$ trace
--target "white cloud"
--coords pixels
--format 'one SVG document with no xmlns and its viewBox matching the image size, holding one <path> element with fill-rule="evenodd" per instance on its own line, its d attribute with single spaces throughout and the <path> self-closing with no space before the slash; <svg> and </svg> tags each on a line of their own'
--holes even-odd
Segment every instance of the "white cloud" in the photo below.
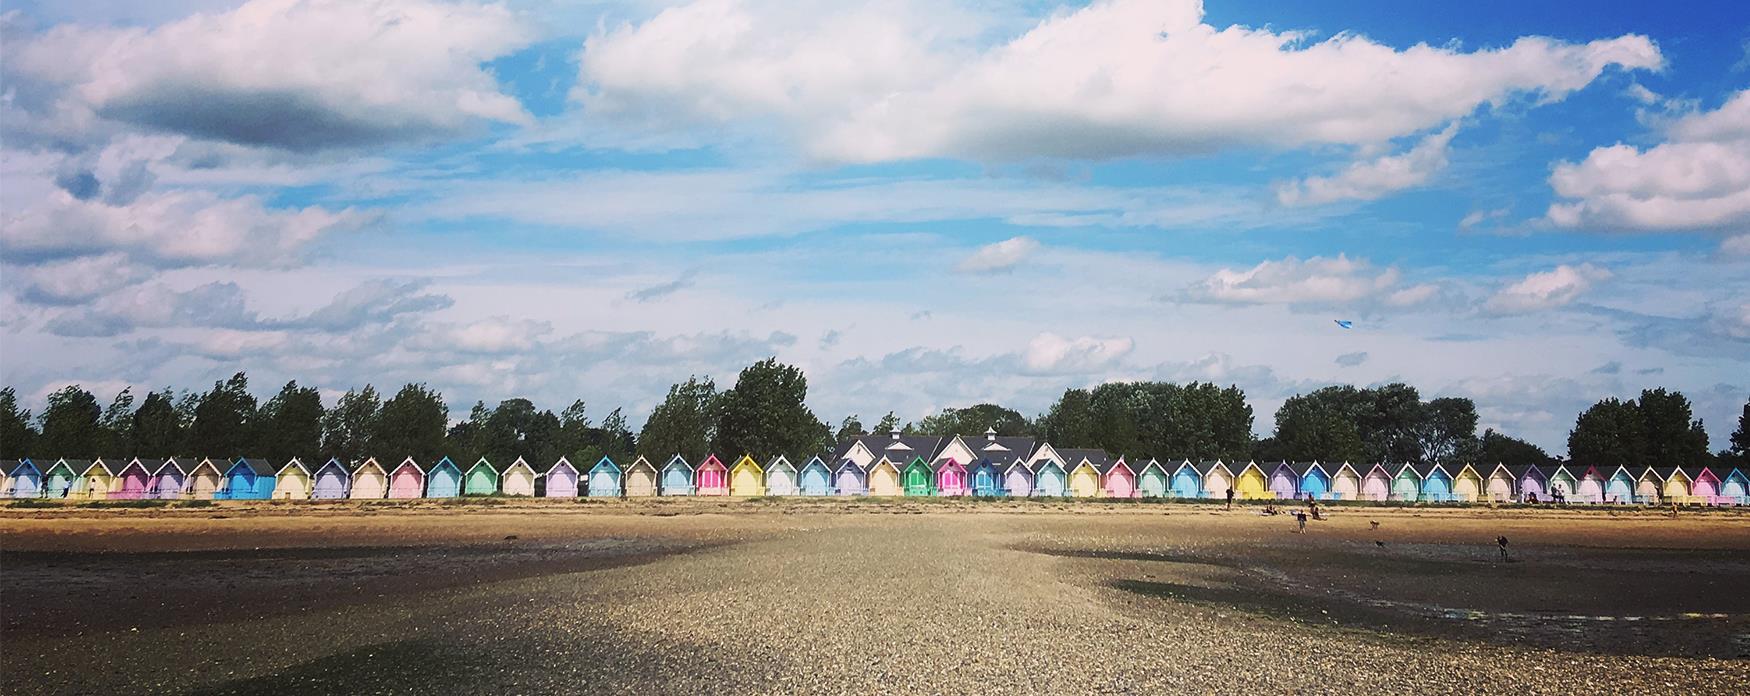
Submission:
<svg viewBox="0 0 1750 696">
<path fill-rule="evenodd" d="M 528 44 L 534 34 L 503 6 L 441 3 L 424 0 L 255 0 L 228 12 L 198 14 L 149 29 L 62 25 L 9 47 L 7 72 L 68 90 L 55 108 L 199 138 L 298 151 L 376 144 L 453 133 L 480 121 L 526 123 L 530 119 L 516 100 L 504 93 L 480 63 Z"/>
<path fill-rule="evenodd" d="M 964 272 L 983 273 L 1006 271 L 1012 270 L 1039 248 L 1039 242 L 1028 237 L 1020 236 L 983 246 L 957 264 L 957 269 Z"/>
<path fill-rule="evenodd" d="M 16 288 L 20 298 L 28 302 L 47 305 L 74 305 L 90 301 L 121 288 L 141 281 L 149 275 L 146 270 L 132 263 L 123 254 L 111 253 L 33 266 L 11 267 L 6 268 L 6 285 Z"/>
<path fill-rule="evenodd" d="M 1278 201 L 1284 205 L 1318 205 L 1347 200 L 1375 200 L 1393 192 L 1423 186 L 1447 166 L 1448 147 L 1459 127 L 1455 122 L 1441 131 L 1428 135 L 1407 152 L 1354 163 L 1336 175 L 1325 177 L 1311 177 L 1277 187 Z"/>
<path fill-rule="evenodd" d="M 1724 254 L 1734 256 L 1750 256 L 1750 233 L 1736 235 L 1725 239 L 1721 244 L 1720 251 Z"/>
<path fill-rule="evenodd" d="M 1304 260 L 1291 256 L 1279 261 L 1265 261 L 1247 270 L 1222 269 L 1186 289 L 1181 295 L 1186 301 L 1221 304 L 1345 305 L 1380 302 L 1393 307 L 1410 307 L 1432 299 L 1439 293 L 1436 286 L 1424 284 L 1405 287 L 1400 285 L 1401 273 L 1395 268 L 1375 269 L 1364 259 L 1351 259 L 1341 254 L 1333 258 L 1315 256 Z"/>
<path fill-rule="evenodd" d="M 1561 307 L 1571 303 L 1599 283 L 1612 277 L 1608 270 L 1589 264 L 1571 265 L 1563 264 L 1550 271 L 1531 273 L 1523 279 L 1501 289 L 1486 302 L 1485 309 L 1498 314 L 1528 313 Z"/>
<path fill-rule="evenodd" d="M 1489 221 L 1506 217 L 1511 212 L 1505 208 L 1488 210 L 1474 210 L 1463 217 L 1459 223 L 1459 230 L 1470 230 Z"/>
<path fill-rule="evenodd" d="M 1035 157 L 1106 158 L 1144 153 L 1177 154 L 1259 143 L 1287 147 L 1313 143 L 1376 144 L 1437 126 L 1518 96 L 1555 101 L 1592 82 L 1607 68 L 1654 69 L 1662 65 L 1661 53 L 1646 37 L 1632 35 L 1577 45 L 1533 36 L 1507 46 L 1470 52 L 1421 44 L 1401 50 L 1346 32 L 1313 44 L 1305 33 L 1206 25 L 1199 0 L 1111 0 L 1046 18 L 1011 40 L 990 46 L 987 37 L 1004 33 L 999 22 L 955 11 L 939 22 L 932 5 L 876 0 L 855 5 L 758 0 L 698 0 L 639 24 L 603 29 L 584 43 L 578 97 L 593 116 L 618 114 L 633 122 L 659 118 L 725 123 L 777 118 L 789 123 L 806 149 L 819 158 L 847 161 L 877 161 L 944 156 L 996 160 Z"/>
<path fill-rule="evenodd" d="M 1110 366 L 1131 352 L 1135 342 L 1129 338 L 1111 338 L 1083 337 L 1069 338 L 1046 332 L 1038 335 L 1030 341 L 1022 357 L 1022 364 L 1030 374 L 1075 374 L 1093 372 Z"/>
<path fill-rule="evenodd" d="M 1549 207 L 1546 217 L 1558 227 L 1588 229 L 1642 231 L 1675 231 L 1739 229 L 1750 222 L 1750 89 L 1736 93 L 1718 110 L 1692 113 L 1673 121 L 1666 129 L 1667 141 L 1644 150 L 1622 143 L 1594 149 L 1580 163 L 1562 162 L 1556 166 L 1549 180 L 1560 200 Z"/>
</svg>

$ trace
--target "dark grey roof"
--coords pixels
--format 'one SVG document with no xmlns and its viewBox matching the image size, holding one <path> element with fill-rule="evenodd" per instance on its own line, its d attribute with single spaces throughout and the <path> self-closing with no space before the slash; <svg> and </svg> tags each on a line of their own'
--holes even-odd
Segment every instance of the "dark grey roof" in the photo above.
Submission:
<svg viewBox="0 0 1750 696">
<path fill-rule="evenodd" d="M 1420 477 L 1425 479 L 1432 475 L 1437 468 L 1450 478 L 1453 473 L 1444 467 L 1432 462 L 1421 462 L 1419 463 L 1412 463 L 1410 466 Z"/>
<path fill-rule="evenodd" d="M 1218 460 L 1201 460 L 1203 461 L 1193 462 L 1192 465 L 1200 475 L 1205 476 L 1219 464 L 1225 468 L 1232 474 L 1233 468 Z"/>
<path fill-rule="evenodd" d="M 903 458 L 907 463 L 913 458 L 919 456 L 931 461 L 952 439 L 933 436 L 917 436 L 901 435 L 897 439 L 888 434 L 862 436 L 845 440 L 835 448 L 833 456 L 835 460 L 843 459 L 856 442 L 861 442 L 876 460 L 886 455 L 895 460 Z M 906 449 L 894 449 L 896 444 L 903 444 Z"/>
<path fill-rule="evenodd" d="M 0 475 L 4 475 L 11 476 L 19 467 L 22 461 L 13 459 L 0 460 Z"/>
<path fill-rule="evenodd" d="M 1288 464 L 1289 467 L 1297 476 L 1302 477 L 1306 476 L 1316 465 L 1328 476 L 1334 473 L 1329 467 L 1315 461 L 1307 461 L 1303 462 L 1293 462 Z"/>
<path fill-rule="evenodd" d="M 276 475 L 277 469 L 268 460 L 245 458 L 237 462 L 245 465 L 254 473 L 259 476 L 266 476 L 271 477 Z"/>
<path fill-rule="evenodd" d="M 61 463 L 65 463 L 68 468 L 70 468 L 75 475 L 83 474 L 85 470 L 89 468 L 92 463 L 90 460 L 74 459 L 64 459 L 58 461 L 57 464 Z M 49 466 L 52 469 L 54 465 Z"/>
<path fill-rule="evenodd" d="M 1668 480 L 1677 472 L 1682 471 L 1681 467 L 1669 466 L 1663 466 L 1661 467 L 1652 467 L 1653 470 L 1660 478 Z M 1684 472 L 1686 478 L 1693 480 L 1693 476 L 1689 475 L 1688 472 Z"/>
<path fill-rule="evenodd" d="M 1105 466 L 1112 458 L 1109 454 L 1102 450 L 1087 448 L 1077 448 L 1073 449 L 1057 449 L 1058 454 L 1064 459 L 1067 469 L 1074 469 L 1083 459 L 1087 459 L 1097 471 L 1103 471 Z"/>
<path fill-rule="evenodd" d="M 1547 480 L 1548 476 L 1541 468 L 1534 465 L 1509 465 L 1504 467 L 1513 475 L 1515 481 L 1521 480 L 1530 472 L 1536 471 L 1538 478 Z"/>
<path fill-rule="evenodd" d="M 148 475 L 156 475 L 165 464 L 164 460 L 152 459 L 137 459 L 141 467 Z M 131 460 L 127 466 L 131 466 L 132 462 Z"/>
<path fill-rule="evenodd" d="M 684 457 L 676 455 L 667 459 L 659 469 L 660 470 L 666 469 L 677 461 L 683 466 L 690 470 L 694 468 L 692 464 L 686 461 Z M 575 469 L 575 465 L 571 465 Z"/>
<path fill-rule="evenodd" d="M 988 453 L 992 454 L 994 459 L 1030 458 L 1038 447 L 1039 441 L 1033 437 L 1023 436 L 1000 436 L 990 439 L 983 435 L 961 436 L 967 445 L 977 456 L 984 456 Z M 996 449 L 991 446 L 997 445 L 1008 450 Z"/>
<path fill-rule="evenodd" d="M 175 456 L 165 460 L 162 463 L 153 473 L 157 475 L 163 474 L 167 468 L 174 468 L 177 472 L 185 475 L 189 473 L 199 464 L 200 460 L 194 457 Z"/>
</svg>

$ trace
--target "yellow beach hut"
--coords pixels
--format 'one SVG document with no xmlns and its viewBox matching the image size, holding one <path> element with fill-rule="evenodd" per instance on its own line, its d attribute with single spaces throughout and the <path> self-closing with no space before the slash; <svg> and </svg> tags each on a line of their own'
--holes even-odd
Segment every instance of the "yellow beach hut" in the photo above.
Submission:
<svg viewBox="0 0 1750 696">
<path fill-rule="evenodd" d="M 763 470 L 751 456 L 744 454 L 732 467 L 729 476 L 730 496 L 763 496 L 765 491 Z"/>
<path fill-rule="evenodd" d="M 82 476 L 84 497 L 95 499 L 106 499 L 117 486 L 117 470 L 100 458 L 95 460 L 87 467 Z"/>
<path fill-rule="evenodd" d="M 1458 500 L 1468 502 L 1474 502 L 1482 499 L 1483 491 L 1483 480 L 1479 473 L 1469 464 L 1464 464 L 1454 478 L 1453 493 Z"/>
<path fill-rule="evenodd" d="M 276 500 L 305 500 L 310 497 L 311 483 L 311 473 L 300 460 L 294 457 L 275 474 L 275 482 L 272 498 Z"/>
<path fill-rule="evenodd" d="M 353 471 L 348 497 L 352 499 L 381 499 L 386 496 L 388 488 L 388 474 L 375 458 L 368 458 Z"/>
<path fill-rule="evenodd" d="M 1275 498 L 1274 494 L 1268 489 L 1267 475 L 1254 461 L 1248 463 L 1241 467 L 1234 479 L 1234 486 L 1236 498 L 1241 499 L 1260 499 Z"/>
<path fill-rule="evenodd" d="M 1684 504 L 1698 502 L 1692 496 L 1692 482 L 1688 474 L 1678 467 L 1660 467 L 1655 469 L 1656 473 L 1663 479 L 1662 491 L 1665 502 L 1674 502 Z"/>
<path fill-rule="evenodd" d="M 899 496 L 903 494 L 898 467 L 884 455 L 870 467 L 868 474 L 868 496 Z"/>
<path fill-rule="evenodd" d="M 1101 496 L 1101 472 L 1110 459 L 1104 451 L 1091 449 L 1067 449 L 1057 450 L 1067 464 L 1065 468 L 1067 472 L 1064 492 L 1067 497 L 1086 498 Z"/>
<path fill-rule="evenodd" d="M 625 494 L 629 497 L 648 497 L 657 495 L 658 489 L 658 471 L 644 456 L 638 456 L 625 472 Z"/>
</svg>

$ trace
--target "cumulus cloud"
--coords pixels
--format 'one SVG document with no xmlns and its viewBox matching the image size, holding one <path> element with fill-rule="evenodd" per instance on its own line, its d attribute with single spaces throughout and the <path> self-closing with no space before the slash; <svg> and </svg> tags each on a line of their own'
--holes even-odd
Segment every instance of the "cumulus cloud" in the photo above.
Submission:
<svg viewBox="0 0 1750 696">
<path fill-rule="evenodd" d="M 746 0 L 699 0 L 663 11 L 646 22 L 603 29 L 584 43 L 577 97 L 593 115 L 624 116 L 629 122 L 668 117 L 715 123 L 777 118 L 790 123 L 805 147 L 818 158 L 861 162 L 944 156 L 996 160 L 1036 157 L 1094 158 L 1202 152 L 1238 144 L 1376 144 L 1438 126 L 1518 95 L 1553 102 L 1594 81 L 1606 68 L 1653 69 L 1662 65 L 1661 53 L 1646 37 L 1631 35 L 1576 44 L 1539 37 L 1521 38 L 1507 46 L 1469 52 L 1421 44 L 1400 50 L 1348 32 L 1313 43 L 1307 33 L 1206 24 L 1200 0 L 1109 0 L 1046 18 L 1011 40 L 988 46 L 985 37 L 1002 32 L 995 19 L 953 11 L 940 20 L 933 4 L 875 0 L 857 5 Z"/>
<path fill-rule="evenodd" d="M 1369 356 L 1368 353 L 1364 352 L 1357 352 L 1347 353 L 1337 356 L 1334 361 L 1338 365 L 1344 367 L 1354 367 L 1365 363 Z"/>
<path fill-rule="evenodd" d="M 336 212 L 313 206 L 295 210 L 270 209 L 254 196 L 226 199 L 205 191 L 180 190 L 142 195 L 126 205 L 113 205 L 97 200 L 81 200 L 63 191 L 56 191 L 43 203 L 6 216 L 0 228 L 0 245 L 11 262 L 22 263 L 121 253 L 138 263 L 162 267 L 217 264 L 268 266 L 289 264 L 299 260 L 314 242 L 335 232 L 360 229 L 375 217 L 349 209 Z"/>
<path fill-rule="evenodd" d="M 1608 270 L 1589 264 L 1571 265 L 1563 264 L 1549 271 L 1531 273 L 1523 279 L 1501 289 L 1486 301 L 1484 309 L 1497 314 L 1512 314 L 1542 311 L 1568 305 L 1599 283 L 1610 278 L 1611 274 Z"/>
<path fill-rule="evenodd" d="M 1449 143 L 1458 131 L 1458 124 L 1454 122 L 1441 131 L 1426 136 L 1407 152 L 1353 163 L 1339 173 L 1328 177 L 1311 177 L 1279 186 L 1277 190 L 1278 201 L 1284 205 L 1319 205 L 1348 200 L 1375 200 L 1393 192 L 1423 186 L 1447 166 Z"/>
<path fill-rule="evenodd" d="M 1312 257 L 1304 260 L 1291 256 L 1279 261 L 1265 261 L 1247 270 L 1223 269 L 1185 289 L 1179 297 L 1185 301 L 1216 304 L 1274 304 L 1320 306 L 1366 304 L 1394 307 L 1412 307 L 1429 301 L 1439 295 L 1439 288 L 1429 284 L 1401 286 L 1401 274 L 1396 268 L 1376 269 L 1364 259 L 1351 259 L 1341 254 L 1336 257 Z"/>
<path fill-rule="evenodd" d="M 353 330 L 372 324 L 385 323 L 404 315 L 429 313 L 450 307 L 454 301 L 446 295 L 426 292 L 430 281 L 422 279 L 383 279 L 366 282 L 340 293 L 328 303 L 306 315 L 284 322 L 288 328 L 301 328 L 335 333 Z"/>
<path fill-rule="evenodd" d="M 1047 331 L 1038 335 L 1030 341 L 1022 356 L 1022 364 L 1027 371 L 1034 374 L 1083 374 L 1107 368 L 1130 353 L 1134 347 L 1134 342 L 1131 338 L 1065 337 Z"/>
<path fill-rule="evenodd" d="M 34 266 L 25 266 L 6 269 L 6 284 L 16 288 L 19 298 L 30 303 L 44 305 L 75 305 L 87 302 L 143 280 L 150 274 L 147 270 L 132 263 L 123 254 L 111 253 L 97 256 L 77 258 Z"/>
<path fill-rule="evenodd" d="M 957 264 L 956 268 L 963 272 L 976 273 L 1009 272 L 1024 261 L 1039 248 L 1039 243 L 1029 237 L 1020 236 L 983 246 Z"/>
<path fill-rule="evenodd" d="M 1556 166 L 1549 180 L 1560 200 L 1548 208 L 1547 219 L 1562 228 L 1638 231 L 1739 230 L 1750 223 L 1750 90 L 1737 92 L 1717 110 L 1691 113 L 1672 122 L 1666 129 L 1667 141 L 1644 150 L 1622 143 L 1592 150 L 1581 163 L 1563 162 Z"/>
<path fill-rule="evenodd" d="M 527 45 L 535 35 L 503 6 L 443 3 L 426 0 L 255 0 L 228 12 L 196 15 L 148 29 L 63 25 L 9 46 L 7 73 L 66 89 L 54 108 L 196 138 L 297 151 L 379 144 L 453 133 L 480 121 L 525 123 L 531 120 L 516 100 L 502 92 L 481 63 Z"/>
</svg>

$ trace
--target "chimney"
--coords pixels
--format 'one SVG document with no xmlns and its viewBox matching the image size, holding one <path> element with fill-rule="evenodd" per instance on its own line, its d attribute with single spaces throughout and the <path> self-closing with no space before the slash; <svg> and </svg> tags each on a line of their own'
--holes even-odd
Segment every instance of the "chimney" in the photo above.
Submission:
<svg viewBox="0 0 1750 696">
<path fill-rule="evenodd" d="M 994 441 L 996 436 L 996 431 L 994 430 L 994 426 L 988 427 L 984 434 L 985 434 L 987 441 Z"/>
<path fill-rule="evenodd" d="M 901 434 L 900 429 L 896 428 L 890 432 L 890 436 L 893 441 L 897 441 L 901 438 Z"/>
</svg>

